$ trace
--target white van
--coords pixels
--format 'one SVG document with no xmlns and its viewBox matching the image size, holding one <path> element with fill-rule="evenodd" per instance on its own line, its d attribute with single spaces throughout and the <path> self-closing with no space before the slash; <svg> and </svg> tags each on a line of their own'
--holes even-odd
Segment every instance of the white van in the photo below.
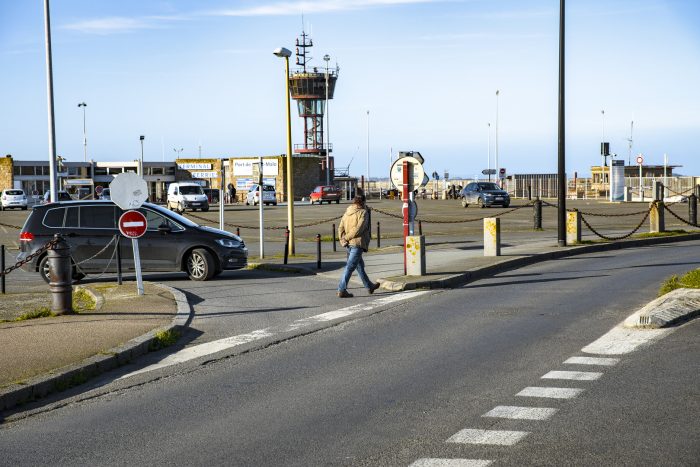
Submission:
<svg viewBox="0 0 700 467">
<path fill-rule="evenodd" d="M 168 188 L 167 203 L 168 209 L 173 210 L 179 213 L 183 213 L 187 209 L 194 211 L 198 209 L 205 211 L 209 211 L 209 204 L 206 196 L 201 186 L 193 182 L 178 182 L 176 183 L 171 183 Z"/>
</svg>

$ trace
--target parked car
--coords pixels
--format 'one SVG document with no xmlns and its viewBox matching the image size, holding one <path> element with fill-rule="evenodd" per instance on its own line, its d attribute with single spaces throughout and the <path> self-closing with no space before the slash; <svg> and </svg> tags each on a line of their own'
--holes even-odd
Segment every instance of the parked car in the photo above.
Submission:
<svg viewBox="0 0 700 467">
<path fill-rule="evenodd" d="M 198 209 L 205 211 L 209 211 L 209 203 L 202 187 L 196 183 L 190 182 L 180 182 L 176 183 L 172 183 L 168 186 L 167 207 L 172 210 L 176 211 L 181 214 L 187 209 L 194 211 Z"/>
<path fill-rule="evenodd" d="M 13 208 L 27 210 L 27 199 L 26 195 L 23 190 L 19 189 L 4 189 L 0 197 L 0 210 L 3 210 Z"/>
<path fill-rule="evenodd" d="M 504 207 L 508 207 L 510 203 L 510 197 L 508 193 L 500 188 L 496 183 L 490 182 L 471 182 L 463 189 L 460 194 L 462 206 L 466 208 L 470 204 L 476 204 L 482 208 L 496 205 L 500 205 Z"/>
<path fill-rule="evenodd" d="M 60 189 L 57 193 L 57 201 L 72 201 L 73 199 L 68 192 L 61 190 Z M 42 198 L 41 204 L 45 204 L 49 203 L 50 195 L 50 191 L 46 191 Z"/>
<path fill-rule="evenodd" d="M 213 228 L 199 225 L 182 216 L 157 205 L 146 203 L 139 209 L 147 218 L 147 230 L 139 240 L 139 249 L 142 272 L 162 272 L 185 271 L 192 280 L 202 281 L 210 279 L 225 270 L 246 268 L 248 252 L 244 242 L 239 236 Z M 117 271 L 115 247 L 107 246 L 119 234 L 118 221 L 124 211 L 111 201 L 96 200 L 53 203 L 35 207 L 28 217 L 20 233 L 20 253 L 16 260 L 21 261 L 38 250 L 58 233 L 63 235 L 71 247 L 71 257 L 74 265 L 73 278 L 78 281 L 86 274 Z M 26 270 L 39 272 L 42 278 L 48 282 L 48 258 L 45 252 L 23 266 Z M 123 271 L 134 270 L 133 250 L 131 242 L 121 240 L 120 247 Z"/>
<path fill-rule="evenodd" d="M 310 203 L 312 204 L 316 203 L 321 204 L 324 202 L 328 202 L 329 203 L 334 202 L 338 205 L 342 196 L 341 191 L 335 186 L 317 186 L 310 195 Z"/>
<path fill-rule="evenodd" d="M 263 185 L 263 203 L 266 205 L 277 205 L 276 191 L 274 186 L 268 185 Z M 246 206 L 251 204 L 256 205 L 259 203 L 259 196 L 260 196 L 258 184 L 252 184 L 246 196 Z"/>
</svg>

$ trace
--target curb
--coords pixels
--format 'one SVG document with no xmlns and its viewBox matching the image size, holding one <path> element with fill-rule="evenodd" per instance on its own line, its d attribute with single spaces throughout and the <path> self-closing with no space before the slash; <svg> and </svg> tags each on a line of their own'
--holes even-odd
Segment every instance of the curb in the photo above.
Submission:
<svg viewBox="0 0 700 467">
<path fill-rule="evenodd" d="M 685 235 L 628 240 L 612 243 L 604 243 L 592 245 L 574 246 L 561 250 L 523 256 L 512 259 L 506 259 L 490 266 L 476 268 L 460 273 L 451 275 L 438 279 L 407 282 L 399 280 L 385 279 L 379 279 L 382 289 L 395 292 L 407 290 L 422 289 L 433 289 L 454 288 L 476 280 L 545 261 L 590 253 L 614 250 L 659 244 L 672 243 L 685 241 L 700 240 L 700 233 L 693 233 Z"/>
<path fill-rule="evenodd" d="M 700 290 L 696 289 L 681 288 L 672 291 L 652 301 L 631 315 L 623 322 L 623 326 L 628 328 L 657 329 L 671 326 L 678 323 L 689 320 L 700 314 Z"/>
<path fill-rule="evenodd" d="M 171 293 L 177 305 L 177 310 L 175 316 L 170 324 L 150 331 L 102 354 L 95 355 L 75 364 L 60 368 L 55 372 L 33 378 L 25 384 L 14 384 L 0 390 L 0 411 L 7 410 L 21 404 L 42 398 L 54 392 L 60 392 L 83 383 L 93 377 L 128 363 L 139 356 L 148 353 L 157 333 L 175 330 L 179 331 L 188 325 L 191 318 L 191 308 L 185 294 L 181 291 L 159 283 L 152 284 Z"/>
</svg>

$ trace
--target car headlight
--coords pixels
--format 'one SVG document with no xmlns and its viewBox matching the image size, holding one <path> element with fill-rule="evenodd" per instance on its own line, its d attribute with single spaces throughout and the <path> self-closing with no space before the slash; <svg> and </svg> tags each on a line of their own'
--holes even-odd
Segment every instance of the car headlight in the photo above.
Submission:
<svg viewBox="0 0 700 467">
<path fill-rule="evenodd" d="M 229 238 L 218 238 L 220 239 L 216 239 L 216 243 L 217 243 L 222 246 L 228 248 L 237 248 L 241 247 L 241 243 L 239 239 Z"/>
</svg>

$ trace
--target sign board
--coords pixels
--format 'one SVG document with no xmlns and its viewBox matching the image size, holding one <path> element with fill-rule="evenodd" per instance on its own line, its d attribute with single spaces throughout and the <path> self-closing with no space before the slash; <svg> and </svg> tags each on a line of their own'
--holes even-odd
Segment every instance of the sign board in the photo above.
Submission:
<svg viewBox="0 0 700 467">
<path fill-rule="evenodd" d="M 424 159 L 418 151 L 400 151 L 399 154 L 399 158 L 412 157 L 416 159 L 422 164 L 424 164 Z"/>
<path fill-rule="evenodd" d="M 625 182 L 624 175 L 624 160 L 620 159 L 621 160 L 612 160 L 610 170 L 610 201 L 624 201 Z"/>
<path fill-rule="evenodd" d="M 147 226 L 147 221 L 145 216 L 140 211 L 130 210 L 125 212 L 120 216 L 118 226 L 121 233 L 128 238 L 139 238 L 146 232 Z"/>
<path fill-rule="evenodd" d="M 480 172 L 484 175 L 494 175 L 497 173 L 496 169 L 485 169 Z"/>
<path fill-rule="evenodd" d="M 133 173 L 122 173 L 115 176 L 114 180 L 109 184 L 111 200 L 121 208 L 125 210 L 136 209 L 140 207 L 148 198 L 148 188 L 147 184 L 143 178 Z"/>
<path fill-rule="evenodd" d="M 404 157 L 396 160 L 392 165 L 390 172 L 390 176 L 393 184 L 397 189 L 401 190 L 403 186 L 403 162 L 407 162 L 412 165 L 412 177 L 409 181 L 409 191 L 413 191 L 421 186 L 425 178 L 425 174 L 424 169 L 420 161 L 412 157 Z"/>
<path fill-rule="evenodd" d="M 207 172 L 191 172 L 191 174 L 192 178 L 197 179 L 212 179 L 217 178 L 218 174 L 218 173 L 214 171 L 211 171 Z"/>
<path fill-rule="evenodd" d="M 253 176 L 253 165 L 259 163 L 257 159 L 242 159 L 233 161 L 233 176 Z M 270 176 L 279 176 L 279 162 L 277 158 L 271 159 L 267 159 L 263 158 L 263 175 Z"/>
<path fill-rule="evenodd" d="M 178 168 L 181 170 L 211 170 L 212 168 L 212 164 L 210 163 L 178 163 Z"/>
<path fill-rule="evenodd" d="M 103 190 L 103 187 L 101 185 L 97 185 L 99 186 L 95 187 L 95 192 L 98 196 L 102 194 Z"/>
<path fill-rule="evenodd" d="M 636 160 L 637 164 L 642 165 L 643 163 L 643 157 L 641 154 L 637 156 Z"/>
<path fill-rule="evenodd" d="M 64 180 L 63 181 L 64 185 L 68 185 L 72 186 L 77 185 L 90 185 L 94 184 L 92 179 L 84 178 L 75 178 L 71 179 L 69 178 Z"/>
<path fill-rule="evenodd" d="M 500 177 L 505 177 L 506 173 L 506 169 L 505 168 L 501 168 L 500 170 L 499 168 L 499 173 Z"/>
</svg>

